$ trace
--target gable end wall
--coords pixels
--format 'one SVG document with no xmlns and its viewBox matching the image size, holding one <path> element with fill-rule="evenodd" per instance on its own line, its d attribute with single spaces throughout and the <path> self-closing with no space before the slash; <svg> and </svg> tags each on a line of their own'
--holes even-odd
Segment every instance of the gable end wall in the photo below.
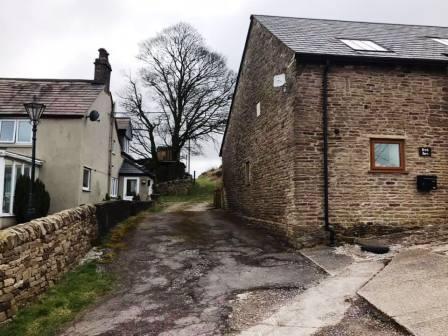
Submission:
<svg viewBox="0 0 448 336">
<path fill-rule="evenodd" d="M 293 174 L 293 117 L 294 100 L 295 82 L 295 68 L 294 53 L 279 41 L 254 19 L 249 35 L 237 90 L 234 98 L 233 107 L 222 152 L 223 164 L 223 177 L 228 207 L 254 222 L 271 228 L 284 235 L 289 231 L 289 217 L 294 205 Z M 283 88 L 273 88 L 273 76 L 286 72 L 287 85 Z M 250 162 L 251 177 L 250 186 L 245 183 L 244 167 L 246 162 Z M 261 105 L 261 115 L 256 117 L 256 106 L 259 101 Z"/>
</svg>

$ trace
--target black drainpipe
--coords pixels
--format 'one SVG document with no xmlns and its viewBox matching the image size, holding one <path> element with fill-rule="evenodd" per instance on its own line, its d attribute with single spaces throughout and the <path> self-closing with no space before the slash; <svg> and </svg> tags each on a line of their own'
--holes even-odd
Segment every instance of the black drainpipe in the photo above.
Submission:
<svg viewBox="0 0 448 336">
<path fill-rule="evenodd" d="M 325 66 L 323 76 L 323 139 L 323 166 L 324 188 L 324 217 L 325 231 L 329 232 L 329 245 L 334 247 L 335 243 L 335 231 L 333 227 L 329 222 L 329 183 L 328 160 L 328 76 L 330 68 L 330 62 L 331 61 L 327 60 Z"/>
</svg>

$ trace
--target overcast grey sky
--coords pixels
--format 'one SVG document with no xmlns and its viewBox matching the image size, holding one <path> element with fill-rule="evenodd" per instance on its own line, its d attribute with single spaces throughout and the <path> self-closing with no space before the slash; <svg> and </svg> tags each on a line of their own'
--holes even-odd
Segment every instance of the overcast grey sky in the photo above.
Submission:
<svg viewBox="0 0 448 336">
<path fill-rule="evenodd" d="M 0 77 L 65 78 L 93 78 L 93 62 L 99 46 L 109 50 L 112 67 L 112 92 L 119 92 L 124 83 L 123 73 L 137 70 L 138 64 L 135 58 L 139 42 L 154 35 L 165 27 L 183 21 L 191 23 L 205 38 L 210 47 L 226 56 L 232 69 L 238 69 L 251 14 L 261 14 L 333 19 L 448 26 L 448 0 L 294 0 L 222 0 L 218 1 L 206 0 L 0 0 Z M 219 165 L 218 149 L 211 145 L 206 148 L 205 156 L 192 158 L 192 170 L 202 171 L 207 168 Z"/>
</svg>

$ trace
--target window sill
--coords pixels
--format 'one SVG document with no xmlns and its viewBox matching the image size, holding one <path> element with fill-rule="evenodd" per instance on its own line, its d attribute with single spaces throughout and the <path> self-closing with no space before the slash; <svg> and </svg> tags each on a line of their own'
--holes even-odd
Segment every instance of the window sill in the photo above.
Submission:
<svg viewBox="0 0 448 336">
<path fill-rule="evenodd" d="M 30 143 L 10 143 L 0 142 L 0 146 L 3 147 L 32 147 L 32 144 Z"/>
<path fill-rule="evenodd" d="M 91 192 L 91 190 L 89 189 L 84 189 L 83 187 L 82 191 L 85 192 Z"/>
<path fill-rule="evenodd" d="M 369 170 L 368 173 L 371 174 L 397 174 L 408 175 L 409 173 L 409 171 L 399 171 L 381 170 Z"/>
</svg>

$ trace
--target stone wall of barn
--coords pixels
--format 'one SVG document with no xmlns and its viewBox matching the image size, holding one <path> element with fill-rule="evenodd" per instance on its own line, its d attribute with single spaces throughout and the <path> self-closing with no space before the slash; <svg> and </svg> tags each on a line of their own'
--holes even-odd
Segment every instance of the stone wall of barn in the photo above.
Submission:
<svg viewBox="0 0 448 336">
<path fill-rule="evenodd" d="M 295 88 L 294 54 L 254 20 L 248 39 L 238 86 L 234 100 L 222 154 L 223 162 L 223 179 L 227 206 L 253 222 L 270 228 L 280 233 L 287 235 L 290 229 L 288 225 L 291 210 L 294 206 L 293 183 L 293 153 L 291 149 L 294 141 L 292 120 Z M 274 75 L 286 74 L 286 85 L 282 87 L 273 87 Z M 257 103 L 261 114 L 257 116 Z"/>
<path fill-rule="evenodd" d="M 83 257 L 92 246 L 92 242 L 97 236 L 96 210 L 94 206 L 86 205 L 77 208 L 66 210 L 50 216 L 34 220 L 28 223 L 18 225 L 0 231 L 0 322 L 7 320 L 15 314 L 18 306 L 28 303 L 33 298 L 42 293 Z"/>
<path fill-rule="evenodd" d="M 365 231 L 374 233 L 418 226 L 439 225 L 447 223 L 448 215 L 448 79 L 446 68 L 427 68 L 387 66 L 337 66 L 330 69 L 329 84 L 329 120 L 330 216 L 331 222 L 343 228 L 349 228 L 348 234 L 360 234 Z M 402 173 L 375 173 L 370 171 L 370 138 L 391 138 L 404 140 L 406 172 Z M 418 192 L 416 186 L 417 175 L 436 175 L 438 179 L 438 189 L 430 192 Z M 419 147 L 431 147 L 432 157 L 423 157 L 419 155 Z"/>
<path fill-rule="evenodd" d="M 329 206 L 330 223 L 336 226 L 338 233 L 351 236 L 386 233 L 424 226 L 446 224 L 448 217 L 448 78 L 445 67 L 371 65 L 331 65 L 329 75 Z M 323 180 L 322 85 L 324 66 L 303 63 L 300 58 L 291 65 L 292 53 L 261 26 L 255 22 L 249 39 L 222 154 L 225 192 L 228 206 L 254 222 L 270 226 L 274 231 L 283 234 L 296 246 L 305 246 L 321 241 L 325 237 L 323 229 Z M 370 171 L 370 138 L 404 139 L 406 172 L 401 173 L 379 173 Z M 437 175 L 439 189 L 426 193 L 417 191 L 416 181 L 417 175 Z M 286 90 L 272 88 L 272 76 L 285 72 L 287 80 Z M 431 147 L 432 157 L 419 157 L 419 147 Z M 244 168 L 246 162 L 250 162 L 251 174 L 250 184 L 246 184 Z M 261 101 L 261 116 L 256 116 L 256 103 Z"/>
<path fill-rule="evenodd" d="M 420 227 L 446 224 L 448 213 L 448 81 L 445 68 L 385 65 L 331 65 L 329 75 L 328 107 L 329 125 L 329 218 L 339 234 L 347 236 L 377 235 Z M 297 66 L 297 94 L 295 120 L 295 185 L 296 205 L 293 225 L 298 233 L 292 238 L 300 245 L 318 237 L 323 224 L 323 183 L 322 82 L 324 66 L 305 64 Z M 401 173 L 386 173 L 372 172 L 370 168 L 370 142 L 372 138 L 404 140 L 406 170 Z M 416 185 L 417 175 L 436 175 L 438 179 L 438 190 L 427 192 L 418 192 Z M 432 157 L 419 156 L 419 147 L 431 147 Z"/>
</svg>

